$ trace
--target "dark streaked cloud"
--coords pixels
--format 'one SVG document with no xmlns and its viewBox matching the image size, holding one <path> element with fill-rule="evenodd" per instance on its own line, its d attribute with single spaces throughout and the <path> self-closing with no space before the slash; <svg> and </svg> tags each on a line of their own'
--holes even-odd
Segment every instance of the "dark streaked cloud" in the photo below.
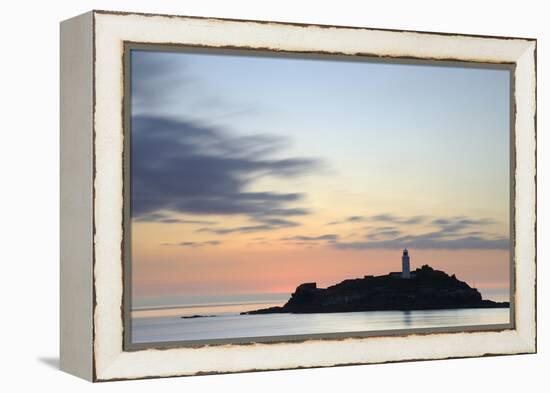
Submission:
<svg viewBox="0 0 550 393">
<path fill-rule="evenodd" d="M 293 245 L 298 246 L 303 246 L 309 248 L 329 244 L 333 244 L 337 242 L 339 238 L 339 234 L 324 234 L 320 235 L 313 236 L 307 235 L 298 235 L 285 237 L 278 239 L 284 243 Z"/>
<path fill-rule="evenodd" d="M 269 190 L 263 191 L 249 191 L 250 187 L 256 178 L 268 176 L 288 178 L 306 175 L 319 168 L 320 162 L 314 159 L 301 157 L 289 158 L 273 158 L 272 153 L 279 153 L 285 144 L 283 139 L 271 136 L 233 136 L 220 129 L 207 127 L 185 121 L 159 117 L 135 116 L 132 120 L 132 155 L 136 158 L 131 161 L 132 201 L 132 217 L 138 220 L 176 220 L 175 217 L 166 216 L 169 212 L 202 215 L 245 215 L 255 224 L 238 228 L 220 228 L 218 233 L 247 232 L 299 225 L 284 218 L 310 214 L 307 209 L 293 205 L 302 201 L 305 195 L 299 192 L 283 193 Z M 160 212 L 166 217 L 159 217 Z"/>
<path fill-rule="evenodd" d="M 487 225 L 494 224 L 493 220 L 485 218 L 478 219 L 461 216 L 448 218 L 433 218 L 429 219 L 425 216 L 403 217 L 385 215 L 374 216 L 378 222 L 390 222 L 406 226 L 419 221 L 424 223 L 431 228 L 431 231 L 420 234 L 407 234 L 402 228 L 398 229 L 394 226 L 368 227 L 369 231 L 365 236 L 366 240 L 334 243 L 334 247 L 340 249 L 399 249 L 404 247 L 419 249 L 448 249 L 452 250 L 465 249 L 509 249 L 509 239 L 504 236 L 500 236 L 489 233 L 485 230 Z"/>
<path fill-rule="evenodd" d="M 298 227 L 300 224 L 296 222 L 276 217 L 265 217 L 260 215 L 252 218 L 253 223 L 249 225 L 234 227 L 217 227 L 211 228 L 207 227 L 198 229 L 197 232 L 203 232 L 223 235 L 233 233 L 243 233 L 262 232 L 275 230 L 283 228 Z"/>
<path fill-rule="evenodd" d="M 210 228 L 201 228 L 196 231 L 199 232 L 211 233 L 215 234 L 222 235 L 233 233 L 245 233 L 260 232 L 271 231 L 283 228 L 295 227 L 300 225 L 299 223 L 291 221 L 280 219 L 270 219 L 266 221 L 268 222 L 251 225 L 232 227 Z"/>
<path fill-rule="evenodd" d="M 335 234 L 323 234 L 325 235 L 313 236 L 308 236 L 298 235 L 289 237 L 285 237 L 280 240 L 291 241 L 327 241 L 331 242 L 332 241 L 336 241 L 339 237 L 339 235 Z"/>
<path fill-rule="evenodd" d="M 418 215 L 410 217 L 402 217 L 391 214 L 382 214 L 366 217 L 366 221 L 391 223 L 405 225 L 410 225 L 422 223 L 426 221 L 429 217 L 422 215 Z"/>
<path fill-rule="evenodd" d="M 433 226 L 438 227 L 441 232 L 449 234 L 456 233 L 460 231 L 465 230 L 469 228 L 483 226 L 488 225 L 494 223 L 494 221 L 490 219 L 485 218 L 479 219 L 475 219 L 459 216 L 461 217 L 447 218 L 441 218 L 432 220 L 431 223 Z"/>
<path fill-rule="evenodd" d="M 212 246 L 216 246 L 221 244 L 223 242 L 216 240 L 210 240 L 208 241 L 196 242 L 192 241 L 188 241 L 177 243 L 164 243 L 161 245 L 166 246 L 170 246 L 189 247 L 195 248 L 197 247 Z"/>
<path fill-rule="evenodd" d="M 451 250 L 466 249 L 509 249 L 509 239 L 504 237 L 488 238 L 477 236 L 461 236 L 448 239 L 439 237 L 432 234 L 423 234 L 425 235 L 406 236 L 385 240 L 357 242 L 337 243 L 333 246 L 339 249 L 399 249 L 403 248 L 426 249 L 447 249 Z"/>
<path fill-rule="evenodd" d="M 402 231 L 395 229 L 382 228 L 378 228 L 377 230 L 371 233 L 367 234 L 366 238 L 373 240 L 385 239 L 389 238 L 393 238 L 403 235 Z"/>
<path fill-rule="evenodd" d="M 402 217 L 398 216 L 388 213 L 383 214 L 368 216 L 357 215 L 346 217 L 345 219 L 338 221 L 333 221 L 326 224 L 329 225 L 335 225 L 348 223 L 365 222 L 370 222 L 391 223 L 395 224 L 408 225 L 419 224 L 424 222 L 430 218 L 428 216 L 420 215 L 408 217 Z"/>
<path fill-rule="evenodd" d="M 327 225 L 336 225 L 346 223 L 361 222 L 365 220 L 365 217 L 363 216 L 351 216 L 339 221 L 332 221 L 327 223 Z"/>
<path fill-rule="evenodd" d="M 214 225 L 218 222 L 207 220 L 187 219 L 172 217 L 166 214 L 158 212 L 147 214 L 139 216 L 134 220 L 137 222 L 154 222 L 163 223 L 186 224 Z"/>
</svg>

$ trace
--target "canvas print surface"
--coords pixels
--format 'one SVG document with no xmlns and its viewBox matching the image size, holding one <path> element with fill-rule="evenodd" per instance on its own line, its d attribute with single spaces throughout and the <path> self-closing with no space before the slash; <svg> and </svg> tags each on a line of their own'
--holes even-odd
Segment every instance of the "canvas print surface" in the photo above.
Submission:
<svg viewBox="0 0 550 393">
<path fill-rule="evenodd" d="M 128 97 L 129 183 L 128 264 L 130 292 L 129 324 L 132 344 L 244 340 L 426 329 L 488 327 L 510 324 L 510 204 L 511 72 L 497 67 L 375 61 L 364 58 L 302 57 L 206 50 L 164 50 L 160 47 L 129 50 L 130 92 Z"/>
</svg>

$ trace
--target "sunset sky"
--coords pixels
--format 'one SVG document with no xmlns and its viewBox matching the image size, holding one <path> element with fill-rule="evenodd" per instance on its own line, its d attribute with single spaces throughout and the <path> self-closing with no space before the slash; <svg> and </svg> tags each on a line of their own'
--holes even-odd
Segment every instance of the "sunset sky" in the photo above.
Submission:
<svg viewBox="0 0 550 393">
<path fill-rule="evenodd" d="M 375 62 L 307 59 L 132 50 L 131 61 L 131 175 L 133 303 L 135 307 L 177 305 L 262 298 L 285 298 L 299 283 L 316 281 L 322 287 L 346 279 L 401 270 L 401 249 L 410 249 L 412 270 L 426 263 L 477 286 L 488 299 L 507 300 L 509 265 L 509 70 L 379 63 Z"/>
</svg>

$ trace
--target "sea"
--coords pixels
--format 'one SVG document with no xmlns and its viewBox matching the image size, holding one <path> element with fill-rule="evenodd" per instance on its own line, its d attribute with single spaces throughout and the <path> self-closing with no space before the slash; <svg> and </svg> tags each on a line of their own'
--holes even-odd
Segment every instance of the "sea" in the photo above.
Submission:
<svg viewBox="0 0 550 393">
<path fill-rule="evenodd" d="M 279 302 L 248 302 L 244 303 L 234 302 L 215 304 L 200 304 L 187 306 L 137 309 L 132 312 L 132 343 L 136 344 L 221 339 L 235 339 L 251 337 L 264 337 L 335 333 L 344 333 L 408 329 L 452 327 L 479 325 L 509 324 L 510 311 L 508 308 L 478 309 L 417 310 L 413 311 L 380 311 L 337 313 L 240 315 L 240 312 L 275 306 L 283 305 L 284 301 Z"/>
</svg>

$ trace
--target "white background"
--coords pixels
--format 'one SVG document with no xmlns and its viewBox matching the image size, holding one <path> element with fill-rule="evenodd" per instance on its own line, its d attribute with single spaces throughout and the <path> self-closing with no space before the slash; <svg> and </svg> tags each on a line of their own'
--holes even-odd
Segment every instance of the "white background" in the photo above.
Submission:
<svg viewBox="0 0 550 393">
<path fill-rule="evenodd" d="M 20 1 L 3 2 L 1 14 L 0 91 L 0 305 L 0 390 L 5 392 L 43 389 L 49 391 L 129 391 L 136 392 L 156 390 L 186 392 L 200 391 L 281 392 L 307 391 L 330 392 L 352 390 L 372 392 L 488 392 L 549 391 L 550 379 L 544 372 L 550 370 L 550 343 L 545 332 L 548 320 L 548 294 L 545 261 L 548 255 L 548 212 L 544 203 L 549 194 L 548 160 L 545 147 L 549 144 L 544 127 L 548 79 L 544 72 L 550 64 L 548 52 L 550 23 L 544 1 L 478 1 L 463 0 L 454 2 L 413 0 L 375 2 L 338 0 L 328 2 L 219 0 L 155 1 Z M 493 35 L 534 37 L 538 39 L 538 328 L 539 354 L 457 360 L 435 361 L 275 372 L 90 384 L 58 371 L 58 267 L 59 245 L 58 106 L 59 22 L 92 9 L 100 9 L 297 22 Z"/>
</svg>

